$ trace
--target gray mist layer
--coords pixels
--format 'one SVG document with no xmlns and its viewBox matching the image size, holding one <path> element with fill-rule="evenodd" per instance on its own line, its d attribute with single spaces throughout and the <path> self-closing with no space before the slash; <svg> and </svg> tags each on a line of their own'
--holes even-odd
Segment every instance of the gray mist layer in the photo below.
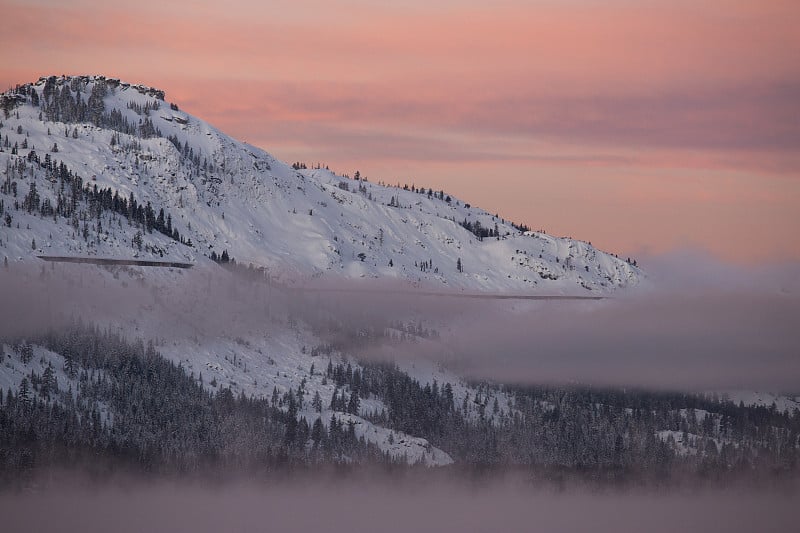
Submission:
<svg viewBox="0 0 800 533">
<path fill-rule="evenodd" d="M 344 479 L 305 484 L 299 483 L 198 485 L 190 483 L 135 484 L 91 489 L 46 489 L 41 492 L 0 495 L 0 512 L 3 532 L 54 531 L 65 533 L 112 531 L 119 533 L 191 531 L 197 533 L 212 532 L 299 531 L 408 533 L 412 531 L 461 532 L 514 532 L 533 531 L 562 532 L 592 531 L 597 533 L 632 532 L 668 533 L 698 531 L 709 533 L 780 532 L 795 531 L 799 515 L 794 491 L 722 490 L 666 493 L 622 491 L 591 492 L 578 489 L 555 493 L 499 481 L 480 486 L 451 482 L 418 483 Z"/>
<path fill-rule="evenodd" d="M 71 265 L 0 272 L 0 336 L 28 335 L 77 316 L 121 327 L 129 334 L 147 337 L 180 337 L 196 339 L 262 335 L 296 322 L 313 326 L 323 339 L 363 358 L 409 360 L 422 357 L 438 361 L 467 377 L 525 384 L 556 383 L 691 390 L 738 388 L 794 392 L 800 389 L 800 269 L 796 264 L 754 269 L 732 267 L 697 255 L 680 254 L 651 260 L 652 286 L 594 302 L 540 302 L 473 300 L 419 294 L 390 282 L 326 281 L 312 288 L 289 289 L 238 280 L 219 268 L 132 278 L 129 269 L 117 273 L 118 280 L 94 267 Z M 400 321 L 438 330 L 439 338 L 397 342 L 375 334 Z M 316 289 L 337 288 L 336 292 Z"/>
</svg>

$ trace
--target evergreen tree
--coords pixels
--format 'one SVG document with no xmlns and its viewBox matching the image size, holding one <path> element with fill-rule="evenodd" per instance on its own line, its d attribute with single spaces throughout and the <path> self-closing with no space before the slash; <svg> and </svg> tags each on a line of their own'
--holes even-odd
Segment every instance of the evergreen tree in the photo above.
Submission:
<svg viewBox="0 0 800 533">
<path fill-rule="evenodd" d="M 347 412 L 355 415 L 359 415 L 360 401 L 358 394 L 354 391 L 351 395 L 347 407 Z"/>
<path fill-rule="evenodd" d="M 29 382 L 27 377 L 23 377 L 20 386 L 17 396 L 18 401 L 23 405 L 26 406 L 30 403 L 30 389 Z"/>
<path fill-rule="evenodd" d="M 313 408 L 318 412 L 322 412 L 322 400 L 318 390 L 317 389 L 313 398 L 312 403 Z"/>
<path fill-rule="evenodd" d="M 320 417 L 318 417 L 315 421 L 312 427 L 310 436 L 314 444 L 314 448 L 318 447 L 323 440 L 325 436 L 325 429 Z"/>
</svg>

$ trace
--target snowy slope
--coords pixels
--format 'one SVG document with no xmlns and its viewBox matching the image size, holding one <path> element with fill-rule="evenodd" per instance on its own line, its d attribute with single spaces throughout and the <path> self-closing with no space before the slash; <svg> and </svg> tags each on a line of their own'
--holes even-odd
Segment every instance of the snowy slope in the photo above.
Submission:
<svg viewBox="0 0 800 533">
<path fill-rule="evenodd" d="M 208 259 L 225 251 L 240 263 L 263 267 L 270 278 L 285 283 L 300 283 L 332 277 L 389 279 L 432 288 L 519 294 L 595 294 L 638 285 L 644 277 L 637 267 L 580 241 L 520 230 L 508 222 L 443 192 L 386 186 L 340 176 L 324 169 L 295 169 L 257 148 L 241 143 L 165 101 L 163 91 L 100 77 L 45 78 L 0 95 L 0 203 L 0 255 L 16 270 L 44 265 L 37 255 L 185 261 L 224 279 L 230 275 Z M 328 409 L 335 387 L 320 374 L 330 358 L 335 363 L 346 360 L 346 355 L 313 356 L 309 349 L 321 342 L 306 326 L 282 323 L 266 332 L 262 330 L 217 334 L 211 340 L 200 332 L 166 330 L 153 309 L 159 299 L 179 301 L 182 296 L 175 287 L 183 274 L 175 269 L 75 267 L 51 264 L 48 270 L 82 285 L 85 275 L 103 287 L 148 284 L 155 299 L 100 320 L 100 326 L 120 329 L 127 335 L 157 340 L 158 351 L 196 376 L 210 391 L 229 386 L 234 392 L 265 397 L 304 387 L 307 403 L 300 412 L 311 425 L 318 416 L 326 426 L 332 416 L 355 423 L 356 433 L 394 456 L 431 465 L 449 464 L 453 459 L 423 438 L 386 429 L 367 419 L 386 408 L 378 398 L 363 398 L 358 416 Z M 464 406 L 466 416 L 478 417 L 496 398 L 501 414 L 511 412 L 510 399 L 500 392 L 478 391 L 454 374 L 429 362 L 403 362 L 400 369 L 423 384 L 452 384 L 456 406 Z M 151 205 L 154 215 L 163 209 L 180 238 L 151 229 L 131 215 L 98 206 L 78 188 L 80 199 L 70 208 L 47 211 L 43 205 L 62 206 L 70 201 L 68 192 L 76 184 Z M 35 346 L 37 356 L 26 366 L 10 355 L 0 373 L 0 387 L 18 387 L 23 375 L 51 360 L 63 381 L 63 365 L 58 356 Z M 480 239 L 461 224 L 491 229 L 492 235 Z M 322 398 L 322 413 L 309 407 L 315 392 Z M 74 309 L 96 318 L 89 302 Z M 28 201 L 34 187 L 38 193 L 34 207 Z M 64 171 L 81 180 L 64 180 Z"/>
<path fill-rule="evenodd" d="M 586 293 L 636 285 L 643 278 L 639 269 L 584 242 L 533 232 L 522 232 L 506 221 L 444 193 L 388 187 L 336 175 L 324 169 L 295 169 L 259 149 L 237 141 L 165 101 L 162 91 L 99 76 L 42 79 L 3 94 L 0 104 L 7 112 L 0 130 L 0 181 L 15 184 L 16 194 L 0 195 L 12 225 L 0 229 L 0 254 L 12 261 L 32 261 L 35 254 L 116 257 L 152 257 L 197 262 L 225 250 L 240 263 L 266 268 L 272 278 L 296 282 L 332 274 L 350 277 L 392 278 L 446 288 L 515 293 Z M 44 217 L 13 206 L 36 184 L 41 201 L 48 199 L 55 206 L 63 184 L 44 162 L 47 157 L 55 168 L 62 164 L 91 187 L 108 188 L 127 199 L 132 193 L 140 204 L 150 202 L 156 212 L 164 208 L 184 240 L 191 240 L 191 248 L 158 232 L 144 232 L 142 249 L 132 243 L 139 227 L 106 212 L 86 227 L 82 218 L 76 227 L 61 217 Z M 479 239 L 460 224 L 466 223 L 490 229 L 493 236 Z M 92 92 L 106 95 L 91 101 Z M 463 272 L 456 270 L 460 258 Z"/>
<path fill-rule="evenodd" d="M 780 412 L 794 413 L 796 411 L 800 412 L 800 396 L 789 396 L 769 392 L 761 391 L 730 390 L 716 393 L 720 400 L 729 401 L 737 405 L 770 407 L 774 405 L 776 410 Z"/>
</svg>

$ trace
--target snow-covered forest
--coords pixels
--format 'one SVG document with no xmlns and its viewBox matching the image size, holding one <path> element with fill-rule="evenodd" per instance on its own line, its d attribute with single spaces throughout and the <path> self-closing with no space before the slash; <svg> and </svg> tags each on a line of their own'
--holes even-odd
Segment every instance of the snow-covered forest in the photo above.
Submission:
<svg viewBox="0 0 800 533">
<path fill-rule="evenodd" d="M 530 229 L 539 221 L 513 222 L 413 180 L 388 184 L 356 172 L 338 174 L 321 164 L 283 163 L 260 149 L 238 142 L 168 102 L 163 91 L 100 76 L 46 77 L 0 95 L 0 277 L 6 316 L 0 337 L 0 479 L 9 482 L 37 469 L 68 465 L 92 471 L 199 472 L 214 470 L 261 472 L 326 465 L 422 465 L 453 468 L 512 468 L 576 472 L 609 479 L 797 473 L 800 450 L 800 402 L 790 395 L 738 398 L 710 392 L 657 392 L 588 386 L 509 384 L 461 375 L 440 360 L 377 358 L 383 345 L 443 352 L 449 327 L 447 309 L 431 319 L 412 305 L 387 311 L 361 307 L 354 283 L 375 282 L 391 296 L 419 290 L 426 294 L 492 295 L 496 297 L 575 296 L 607 297 L 645 288 L 649 281 L 634 259 L 603 252 L 586 242 Z M 329 302 L 318 295 L 342 289 L 342 297 Z M 62 265 L 64 257 L 88 264 Z"/>
</svg>

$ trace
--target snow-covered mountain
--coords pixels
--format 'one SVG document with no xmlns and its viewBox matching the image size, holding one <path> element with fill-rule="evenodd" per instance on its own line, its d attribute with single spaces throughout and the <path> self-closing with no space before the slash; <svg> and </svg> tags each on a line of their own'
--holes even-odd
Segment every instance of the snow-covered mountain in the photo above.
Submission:
<svg viewBox="0 0 800 533">
<path fill-rule="evenodd" d="M 43 78 L 0 95 L 0 255 L 13 269 L 44 264 L 37 256 L 163 260 L 195 264 L 195 270 L 229 276 L 212 262 L 232 258 L 239 264 L 260 267 L 270 279 L 290 284 L 328 277 L 388 279 L 429 288 L 520 294 L 598 294 L 638 284 L 643 276 L 637 267 L 580 241 L 529 231 L 442 192 L 415 186 L 389 186 L 278 161 L 268 153 L 235 140 L 165 100 L 164 91 L 98 76 Z M 134 336 L 158 339 L 158 352 L 193 375 L 211 392 L 223 390 L 260 398 L 302 390 L 307 397 L 297 416 L 329 423 L 332 416 L 354 425 L 355 433 L 394 457 L 430 464 L 449 464 L 451 457 L 422 438 L 382 426 L 373 416 L 388 409 L 382 399 L 364 393 L 356 412 L 331 405 L 335 394 L 354 393 L 322 372 L 325 363 L 359 365 L 336 350 L 321 358 L 314 348 L 322 343 L 307 326 L 287 322 L 264 334 L 178 335 L 163 326 L 163 315 L 148 302 L 100 319 L 100 325 Z M 146 280 L 152 291 L 189 309 L 212 305 L 196 292 L 177 289 L 180 271 L 131 268 L 124 271 L 65 265 L 57 273 L 75 281 L 89 270 L 101 284 L 124 286 L 133 279 Z M 402 371 L 423 385 L 450 384 L 454 401 L 468 417 L 478 417 L 491 398 L 502 406 L 495 415 L 510 412 L 510 399 L 499 393 L 483 394 L 483 402 L 469 401 L 479 396 L 463 379 L 435 365 L 419 361 L 402 365 Z M 17 389 L 25 379 L 50 366 L 67 386 L 64 356 L 36 345 L 34 358 L 13 357 L 19 347 L 0 345 L 10 357 L 0 373 L 0 388 Z M 76 304 L 75 311 L 98 319 L 97 314 Z M 113 424 L 113 417 L 100 405 L 101 418 Z M 323 409 L 309 405 L 319 394 Z M 394 329 L 394 335 L 409 335 L 408 331 Z"/>
<path fill-rule="evenodd" d="M 175 260 L 200 263 L 225 252 L 240 264 L 262 267 L 274 278 L 296 282 L 327 275 L 397 279 L 434 287 L 512 293 L 586 293 L 636 285 L 643 278 L 640 269 L 583 241 L 552 236 L 521 227 L 443 192 L 415 186 L 383 186 L 361 179 L 337 175 L 326 169 L 308 169 L 283 163 L 261 149 L 237 141 L 167 101 L 163 91 L 99 76 L 41 78 L 3 94 L 0 103 L 5 113 L 0 130 L 0 173 L 3 227 L 0 231 L 0 254 L 10 261 L 36 261 L 34 255 L 86 256 Z"/>
<path fill-rule="evenodd" d="M 0 294 L 5 302 L 38 293 L 48 309 L 59 299 L 67 311 L 90 319 L 92 326 L 58 336 L 11 332 L 0 338 L 0 392 L 13 393 L 3 406 L 28 436 L 31 408 L 63 404 L 111 443 L 162 448 L 168 453 L 212 444 L 233 457 L 254 443 L 232 437 L 217 417 L 219 434 L 187 430 L 181 442 L 165 427 L 179 419 L 172 411 L 152 429 L 128 409 L 149 404 L 149 415 L 160 416 L 161 400 L 199 401 L 213 414 L 212 402 L 226 402 L 226 417 L 238 397 L 241 416 L 255 409 L 247 401 L 259 401 L 259 424 L 271 419 L 271 444 L 301 460 L 354 460 L 351 453 L 373 447 L 392 459 L 431 465 L 502 460 L 547 464 L 601 464 L 624 452 L 634 465 L 657 452 L 668 460 L 667 448 L 686 458 L 719 456 L 726 465 L 736 453 L 758 448 L 733 448 L 730 406 L 682 396 L 683 410 L 671 399 L 655 399 L 662 411 L 658 417 L 639 416 L 639 399 L 603 398 L 554 390 L 531 391 L 470 382 L 438 364 L 420 358 L 398 361 L 391 367 L 353 358 L 344 346 L 333 346 L 315 325 L 291 315 L 299 291 L 286 285 L 341 278 L 393 280 L 398 285 L 511 295 L 599 295 L 641 284 L 645 276 L 634 263 L 596 249 L 589 243 L 528 230 L 443 192 L 416 185 L 389 186 L 278 161 L 266 152 L 233 139 L 167 101 L 163 91 L 99 76 L 47 77 L 0 94 L 0 248 L 2 289 L 21 282 L 26 291 Z M 435 334 L 413 316 L 398 316 L 352 333 L 376 345 L 406 341 L 415 347 L 439 349 Z M 194 265 L 191 275 L 178 268 L 61 265 L 44 268 L 40 256 L 169 261 Z M 131 387 L 137 398 L 114 395 L 136 380 L 172 382 L 181 391 L 148 403 L 142 388 Z M 215 264 L 233 259 L 278 282 L 238 285 L 233 274 Z M 116 358 L 128 352 L 153 364 L 142 376 L 120 371 Z M 598 420 L 589 436 L 575 437 L 558 419 L 567 416 L 574 420 Z M 320 455 L 318 434 L 321 426 L 330 436 L 326 452 Z M 780 414 L 764 409 L 755 414 L 787 424 Z M 797 397 L 780 404 L 781 413 L 797 407 Z M 114 349 L 114 357 L 93 353 L 105 344 Z M 152 341 L 147 353 L 137 340 Z M 496 430 L 507 438 L 499 446 Z M 53 283 L 60 291 L 51 300 Z"/>
</svg>

